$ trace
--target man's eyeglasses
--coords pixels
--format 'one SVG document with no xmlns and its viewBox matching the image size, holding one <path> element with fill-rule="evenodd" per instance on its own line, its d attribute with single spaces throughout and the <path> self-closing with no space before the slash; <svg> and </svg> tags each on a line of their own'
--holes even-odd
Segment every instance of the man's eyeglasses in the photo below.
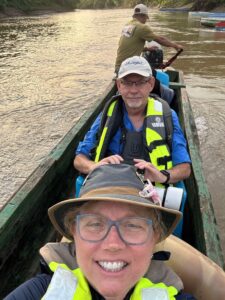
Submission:
<svg viewBox="0 0 225 300">
<path fill-rule="evenodd" d="M 122 219 L 118 221 L 113 221 L 103 216 L 96 214 L 82 214 L 76 216 L 76 222 L 78 231 L 81 238 L 86 241 L 91 242 L 98 242 L 104 240 L 107 236 L 112 226 L 115 226 L 118 233 L 120 237 L 126 244 L 133 245 L 139 245 L 144 244 L 153 233 L 153 229 L 152 220 L 150 219 L 138 217 L 129 217 Z"/>
<path fill-rule="evenodd" d="M 149 82 L 150 77 L 146 78 L 148 79 L 145 79 L 137 81 L 130 81 L 122 79 L 121 80 L 121 84 L 125 86 L 126 87 L 132 87 L 134 85 L 138 88 L 144 87 L 147 82 Z"/>
</svg>

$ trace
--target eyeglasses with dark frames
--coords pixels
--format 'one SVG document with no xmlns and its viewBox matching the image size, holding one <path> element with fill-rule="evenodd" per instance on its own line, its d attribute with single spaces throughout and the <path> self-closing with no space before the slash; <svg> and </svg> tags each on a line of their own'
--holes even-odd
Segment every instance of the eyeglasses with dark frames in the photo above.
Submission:
<svg viewBox="0 0 225 300">
<path fill-rule="evenodd" d="M 133 87 L 131 86 L 135 85 L 135 87 L 140 88 L 144 87 L 146 84 L 147 83 L 149 82 L 150 77 L 146 78 L 148 79 L 144 79 L 137 81 L 131 81 L 123 79 L 120 80 L 121 84 L 125 86 L 126 87 Z"/>
<path fill-rule="evenodd" d="M 109 219 L 104 216 L 96 214 L 78 214 L 76 218 L 77 229 L 80 236 L 83 240 L 94 243 L 102 241 L 106 238 L 112 227 L 115 226 L 119 236 L 123 242 L 129 245 L 141 245 L 145 243 L 148 239 L 152 237 L 153 233 L 153 223 L 151 219 L 138 217 L 128 217 L 115 221 Z"/>
</svg>

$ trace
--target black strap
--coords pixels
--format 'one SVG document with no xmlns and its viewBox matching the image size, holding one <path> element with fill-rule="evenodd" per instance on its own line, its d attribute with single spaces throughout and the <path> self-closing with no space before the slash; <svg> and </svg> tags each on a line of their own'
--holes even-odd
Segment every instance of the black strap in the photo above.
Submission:
<svg viewBox="0 0 225 300">
<path fill-rule="evenodd" d="M 151 153 L 155 148 L 156 150 L 156 147 L 164 145 L 166 145 L 165 141 L 163 140 L 155 140 L 157 141 L 153 141 L 148 147 L 148 151 Z"/>
<path fill-rule="evenodd" d="M 169 260 L 171 253 L 167 251 L 157 251 L 159 252 L 155 252 L 153 255 L 152 259 L 154 260 L 165 261 Z"/>
<path fill-rule="evenodd" d="M 167 163 L 171 161 L 172 159 L 172 157 L 170 156 L 163 156 L 165 157 L 161 157 L 157 159 L 157 164 L 160 165 L 165 165 L 165 169 L 169 169 L 167 167 Z"/>
<path fill-rule="evenodd" d="M 121 133 L 120 144 L 124 145 L 126 141 L 126 137 L 127 129 L 125 127 L 123 122 L 122 121 L 120 125 Z"/>
<path fill-rule="evenodd" d="M 155 83 L 152 91 L 151 92 L 152 96 L 153 94 L 159 97 L 161 97 L 161 95 L 160 82 L 156 77 L 155 79 Z"/>
</svg>

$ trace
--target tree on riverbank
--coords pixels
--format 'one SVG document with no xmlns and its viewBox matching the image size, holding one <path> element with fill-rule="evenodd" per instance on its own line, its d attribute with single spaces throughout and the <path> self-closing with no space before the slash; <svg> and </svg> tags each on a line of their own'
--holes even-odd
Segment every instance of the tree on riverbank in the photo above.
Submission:
<svg viewBox="0 0 225 300">
<path fill-rule="evenodd" d="M 225 0 L 196 0 L 194 1 L 193 10 L 210 10 L 215 8 L 216 7 L 220 6 L 225 5 Z"/>
<path fill-rule="evenodd" d="M 191 1 L 185 0 L 0 0 L 0 10 L 3 11 L 7 10 L 9 8 L 14 8 L 22 11 L 27 12 L 37 9 L 53 9 L 58 10 L 79 8 L 86 9 L 97 9 L 106 8 L 125 7 L 123 8 L 134 7 L 138 3 L 142 2 L 148 6 L 152 6 L 156 5 L 162 7 L 160 6 L 175 7 L 180 7 L 189 4 L 193 4 L 192 9 L 195 10 L 210 10 L 221 5 L 225 5 L 225 0 L 195 0 Z"/>
</svg>

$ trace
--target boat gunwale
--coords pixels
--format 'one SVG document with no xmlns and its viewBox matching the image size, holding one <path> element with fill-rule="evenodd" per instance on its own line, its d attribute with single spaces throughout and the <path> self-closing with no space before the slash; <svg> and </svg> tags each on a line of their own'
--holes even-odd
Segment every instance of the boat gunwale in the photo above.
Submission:
<svg viewBox="0 0 225 300">
<path fill-rule="evenodd" d="M 7 281 L 5 273 L 10 265 L 12 267 L 10 261 L 10 257 L 14 257 L 16 253 L 24 259 L 24 255 L 21 252 L 21 244 L 25 243 L 26 239 L 29 238 L 30 247 L 34 247 L 30 254 L 28 249 L 26 249 L 27 255 L 35 255 L 38 257 L 38 250 L 45 242 L 49 241 L 49 236 L 52 236 L 53 229 L 48 218 L 47 213 L 48 207 L 59 201 L 64 200 L 66 196 L 61 194 L 62 185 L 67 186 L 69 191 L 74 184 L 74 178 L 76 174 L 72 161 L 74 156 L 74 150 L 88 129 L 103 107 L 105 99 L 109 98 L 114 94 L 113 89 L 116 81 L 112 81 L 90 109 L 86 111 L 76 123 L 65 135 L 53 149 L 44 159 L 12 196 L 0 212 L 0 274 L 5 275 L 1 280 L 0 299 L 4 290 L 4 284 L 7 285 Z M 38 236 L 36 241 L 32 241 L 36 238 L 35 231 L 40 235 L 41 227 L 46 225 L 47 227 L 42 236 Z M 62 176 L 66 174 L 70 175 L 70 182 L 64 181 L 65 177 Z M 43 216 L 43 220 L 38 219 L 39 216 Z M 10 276 L 17 270 L 13 269 Z M 23 248 L 29 248 L 28 245 L 24 245 Z M 57 190 L 53 191 L 53 185 Z M 21 269 L 21 273 L 26 271 Z"/>
<path fill-rule="evenodd" d="M 201 231 L 204 235 L 203 240 L 204 238 L 205 244 L 201 250 L 201 245 L 197 245 L 199 250 L 215 262 L 222 268 L 225 270 L 225 264 L 220 240 L 218 227 L 213 206 L 212 201 L 211 195 L 209 192 L 202 166 L 202 160 L 200 154 L 200 147 L 198 135 L 193 113 L 189 97 L 185 88 L 181 87 L 182 98 L 181 113 L 185 123 L 184 128 L 185 133 L 188 143 L 188 147 L 192 162 L 192 168 L 193 176 L 198 194 L 199 204 L 199 210 L 201 213 L 201 221 L 202 229 Z M 182 71 L 179 71 L 180 82 L 184 84 L 184 76 Z"/>
</svg>

